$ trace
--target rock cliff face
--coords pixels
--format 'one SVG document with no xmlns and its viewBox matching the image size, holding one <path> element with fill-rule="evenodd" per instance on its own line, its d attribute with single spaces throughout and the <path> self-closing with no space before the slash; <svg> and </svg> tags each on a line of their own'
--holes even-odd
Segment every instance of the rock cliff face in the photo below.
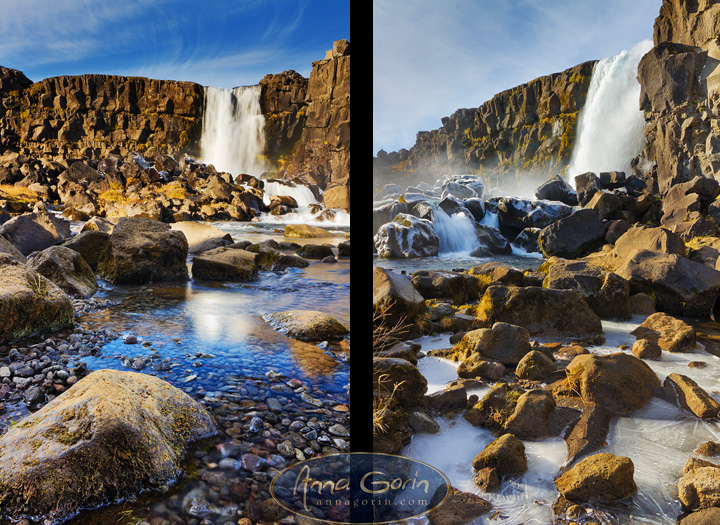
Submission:
<svg viewBox="0 0 720 525">
<path fill-rule="evenodd" d="M 654 27 L 654 48 L 642 59 L 638 71 L 638 79 L 642 87 L 640 104 L 645 116 L 646 147 L 641 160 L 646 160 L 647 177 L 654 190 L 664 194 L 675 184 L 688 181 L 699 175 L 720 180 L 720 128 L 717 120 L 720 112 L 720 46 L 717 41 L 720 30 L 720 0 L 664 0 Z"/>
<path fill-rule="evenodd" d="M 314 62 L 312 71 L 308 80 L 291 71 L 276 75 L 268 75 L 261 81 L 263 109 L 266 119 L 266 130 L 269 160 L 277 163 L 285 169 L 288 177 L 303 176 L 326 190 L 325 201 L 331 207 L 349 208 L 350 144 L 350 45 L 346 40 L 335 41 L 323 60 Z M 328 196 L 334 201 L 328 203 Z"/>
<path fill-rule="evenodd" d="M 19 71 L 0 67 L 0 154 L 5 150 L 21 151 L 25 155 L 59 161 L 70 159 L 101 159 L 112 153 L 124 156 L 130 151 L 137 151 L 151 158 L 158 154 L 172 154 L 177 159 L 184 154 L 198 156 L 203 114 L 204 88 L 197 83 L 105 75 L 60 76 L 33 83 Z M 261 79 L 261 106 L 266 119 L 266 155 L 286 178 L 301 176 L 324 189 L 341 186 L 349 197 L 350 113 L 349 107 L 350 65 L 350 46 L 346 40 L 336 41 L 324 60 L 314 62 L 309 80 L 291 70 Z"/>
<path fill-rule="evenodd" d="M 588 61 L 565 71 L 538 78 L 528 83 L 500 93 L 477 108 L 459 110 L 450 116 L 442 119 L 442 127 L 436 130 L 418 133 L 416 143 L 411 149 L 387 154 L 382 150 L 374 160 L 375 179 L 380 186 L 390 180 L 382 175 L 391 175 L 394 183 L 401 178 L 431 182 L 443 174 L 472 172 L 483 174 L 490 185 L 509 185 L 527 175 L 540 180 L 563 171 L 569 162 L 579 111 L 584 105 L 595 61 Z"/>
</svg>

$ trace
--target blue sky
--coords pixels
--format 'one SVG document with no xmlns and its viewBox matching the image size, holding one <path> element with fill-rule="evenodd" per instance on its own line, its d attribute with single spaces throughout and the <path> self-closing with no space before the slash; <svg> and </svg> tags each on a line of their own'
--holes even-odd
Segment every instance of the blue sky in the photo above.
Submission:
<svg viewBox="0 0 720 525">
<path fill-rule="evenodd" d="M 21 70 L 34 82 L 51 76 L 93 73 L 117 74 L 190 81 L 227 88 L 258 83 L 265 74 L 293 69 L 307 77 L 311 70 L 311 61 L 322 59 L 334 40 L 350 39 L 349 0 L 4 0 L 0 0 L 0 8 L 4 14 L 0 19 L 0 65 Z"/>
<path fill-rule="evenodd" d="M 390 151 L 413 146 L 417 131 L 436 129 L 441 125 L 440 118 L 451 114 L 458 108 L 477 107 L 497 93 L 544 75 L 561 71 L 585 61 L 613 56 L 652 36 L 654 20 L 658 15 L 662 0 L 445 0 L 373 0 L 373 155 L 381 148 Z"/>
</svg>

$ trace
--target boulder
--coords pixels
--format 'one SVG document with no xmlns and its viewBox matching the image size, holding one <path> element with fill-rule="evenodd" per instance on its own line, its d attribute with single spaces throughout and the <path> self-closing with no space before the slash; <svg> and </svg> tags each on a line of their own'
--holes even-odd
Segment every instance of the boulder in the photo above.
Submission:
<svg viewBox="0 0 720 525">
<path fill-rule="evenodd" d="M 523 393 L 522 389 L 516 387 L 510 388 L 507 383 L 498 383 L 490 389 L 486 395 L 466 411 L 463 417 L 470 423 L 475 426 L 484 426 L 495 429 L 503 429 L 508 419 L 514 412 L 519 398 Z"/>
<path fill-rule="evenodd" d="M 145 374 L 102 370 L 92 373 L 41 409 L 10 428 L 0 439 L 0 501 L 4 514 L 18 520 L 25 516 L 42 516 L 52 522 L 64 521 L 82 509 L 93 508 L 136 496 L 147 490 L 162 490 L 179 479 L 183 459 L 190 443 L 217 434 L 217 427 L 212 417 L 202 405 L 183 392 L 164 381 Z"/>
<path fill-rule="evenodd" d="M 537 240 L 541 250 L 546 257 L 555 256 L 572 259 L 578 258 L 594 251 L 603 245 L 605 237 L 605 229 L 596 212 L 592 210 L 583 209 L 542 229 Z"/>
<path fill-rule="evenodd" d="M 70 297 L 51 281 L 9 256 L 0 254 L 0 320 L 0 343 L 11 342 L 23 337 L 54 330 L 73 324 L 75 319 Z"/>
<path fill-rule="evenodd" d="M 0 255 L 6 255 L 22 263 L 27 261 L 26 257 L 11 243 L 3 237 L 0 236 Z"/>
<path fill-rule="evenodd" d="M 635 225 L 629 229 L 615 241 L 615 254 L 623 259 L 628 257 L 637 249 L 650 250 L 670 254 L 676 254 L 682 256 L 686 254 L 685 244 L 678 235 L 662 227 L 650 227 L 642 225 Z"/>
<path fill-rule="evenodd" d="M 630 458 L 617 456 L 607 453 L 601 453 L 587 457 L 555 480 L 556 487 L 563 497 L 571 501 L 579 503 L 607 503 L 623 499 L 638 491 L 633 478 L 634 472 L 634 466 Z"/>
<path fill-rule="evenodd" d="M 170 225 L 143 218 L 121 218 L 113 230 L 107 247 L 98 266 L 98 276 L 113 283 L 126 284 L 135 284 L 162 281 L 188 280 L 188 274 L 186 262 L 188 250 L 187 240 L 182 232 L 171 231 Z"/>
<path fill-rule="evenodd" d="M 466 525 L 474 522 L 481 516 L 492 510 L 492 504 L 478 496 L 472 493 L 460 491 L 450 486 L 451 491 L 449 495 L 443 503 L 429 512 L 427 516 L 431 525 Z"/>
<path fill-rule="evenodd" d="M 427 390 L 427 381 L 415 366 L 403 359 L 391 358 L 373 358 L 373 380 L 375 385 L 374 390 L 388 395 L 394 391 L 393 398 L 394 402 L 403 407 L 420 405 L 423 400 L 423 396 Z"/>
<path fill-rule="evenodd" d="M 578 206 L 577 192 L 559 175 L 557 175 L 550 180 L 544 183 L 536 189 L 535 194 L 536 198 L 541 200 L 558 201 L 571 206 Z"/>
<path fill-rule="evenodd" d="M 119 218 L 104 218 L 95 216 L 97 217 L 93 217 L 84 224 L 80 232 L 91 231 L 98 231 L 106 233 L 111 234 L 113 230 L 119 221 Z"/>
<path fill-rule="evenodd" d="M 675 254 L 668 254 L 647 250 L 636 250 L 630 254 L 623 265 L 617 269 L 616 273 L 630 282 L 630 293 L 644 292 L 655 296 L 655 308 L 669 314 L 711 316 L 720 290 L 720 272 Z"/>
<path fill-rule="evenodd" d="M 487 379 L 493 381 L 497 381 L 507 374 L 507 368 L 500 362 L 485 360 L 481 354 L 477 352 L 472 354 L 461 362 L 457 370 L 458 377 L 466 379 L 481 378 Z"/>
<path fill-rule="evenodd" d="M 188 243 L 188 253 L 195 254 L 231 244 L 233 240 L 230 234 L 223 232 L 213 225 L 189 221 L 184 221 L 171 224 L 170 226 L 173 231 L 181 231 L 185 236 Z"/>
<path fill-rule="evenodd" d="M 0 235 L 14 245 L 23 255 L 27 255 L 34 251 L 39 251 L 53 245 L 57 244 L 70 237 L 70 222 L 45 211 L 27 213 L 12 218 L 0 226 Z"/>
<path fill-rule="evenodd" d="M 321 244 L 317 244 L 309 243 L 311 244 L 306 244 L 296 251 L 300 257 L 312 259 L 323 259 L 329 256 L 334 256 L 332 245 L 325 243 Z"/>
<path fill-rule="evenodd" d="M 640 340 L 644 339 L 656 344 L 663 350 L 670 352 L 691 352 L 696 345 L 696 333 L 694 328 L 683 321 L 661 312 L 658 312 L 651 315 L 639 326 L 630 333 Z"/>
<path fill-rule="evenodd" d="M 690 378 L 684 375 L 674 373 L 668 375 L 662 385 L 670 389 L 674 392 L 678 405 L 682 408 L 691 412 L 699 418 L 704 419 L 713 419 L 717 417 L 720 412 L 720 405 L 706 392 L 701 388 Z"/>
<path fill-rule="evenodd" d="M 493 325 L 491 329 L 480 329 L 467 332 L 453 350 L 462 362 L 473 354 L 478 353 L 491 360 L 500 362 L 506 365 L 516 365 L 530 350 L 530 333 L 524 328 L 506 323 L 498 322 Z"/>
<path fill-rule="evenodd" d="M 521 379 L 526 379 L 536 381 L 542 381 L 555 372 L 555 362 L 543 352 L 536 350 L 532 350 L 525 354 L 525 356 L 518 362 L 516 370 L 516 376 Z"/>
<path fill-rule="evenodd" d="M 37 254 L 28 261 L 28 266 L 54 283 L 70 296 L 78 298 L 89 298 L 98 291 L 98 284 L 92 269 L 78 252 L 64 246 L 52 246 Z"/>
<path fill-rule="evenodd" d="M 103 255 L 108 248 L 109 241 L 110 237 L 109 233 L 93 230 L 87 230 L 80 233 L 69 239 L 62 244 L 63 247 L 68 248 L 80 254 L 84 260 L 93 271 L 97 271 L 98 266 Z"/>
<path fill-rule="evenodd" d="M 323 228 L 302 224 L 288 224 L 284 230 L 284 236 L 290 238 L 316 238 L 331 237 L 334 235 Z"/>
<path fill-rule="evenodd" d="M 595 193 L 602 190 L 599 177 L 595 174 L 591 172 L 586 172 L 586 173 L 575 176 L 574 180 L 577 193 L 578 203 L 580 206 L 584 206 L 588 203 Z"/>
<path fill-rule="evenodd" d="M 309 261 L 295 254 L 288 254 L 267 245 L 259 245 L 258 254 L 256 261 L 260 269 L 267 271 L 282 271 L 290 267 L 304 268 L 310 265 Z"/>
<path fill-rule="evenodd" d="M 556 406 L 556 404 L 551 393 L 541 389 L 526 391 L 518 398 L 517 403 L 513 412 L 507 419 L 504 425 L 504 429 L 520 439 L 543 439 L 551 435 L 549 419 Z"/>
<path fill-rule="evenodd" d="M 682 505 L 685 510 L 695 511 L 701 509 L 720 506 L 720 468 L 706 466 L 693 469 L 682 477 L 678 483 L 678 495 Z"/>
<path fill-rule="evenodd" d="M 591 354 L 579 355 L 572 360 L 566 369 L 567 377 L 564 381 L 568 389 L 579 393 L 585 403 L 592 403 L 602 407 L 614 414 L 627 413 L 641 408 L 651 399 L 654 389 L 660 385 L 660 381 L 656 375 L 645 362 L 631 355 L 620 352 L 607 355 L 597 355 Z"/>
<path fill-rule="evenodd" d="M 509 230 L 517 233 L 526 228 L 543 228 L 561 219 L 570 216 L 573 207 L 557 202 L 549 202 L 525 200 L 512 197 L 502 197 L 496 199 L 498 218 L 501 231 Z"/>
<path fill-rule="evenodd" d="M 438 255 L 439 251 L 440 241 L 430 221 L 422 219 L 406 214 L 398 214 L 392 221 L 380 227 L 374 238 L 375 245 L 379 257 L 390 258 L 412 258 Z"/>
<path fill-rule="evenodd" d="M 633 345 L 631 349 L 632 354 L 639 359 L 660 359 L 662 355 L 662 350 L 657 343 L 646 339 L 638 339 Z"/>
<path fill-rule="evenodd" d="M 572 290 L 577 292 L 594 312 L 602 319 L 630 319 L 629 286 L 628 282 L 614 273 L 606 271 L 585 261 L 572 261 L 556 258 L 552 258 L 547 262 L 551 265 L 542 286 L 552 289 Z"/>
<path fill-rule="evenodd" d="M 416 290 L 407 276 L 379 267 L 373 267 L 373 307 L 375 312 L 383 312 L 383 317 L 390 327 L 403 320 L 411 323 L 421 314 L 425 312 L 425 303 L 422 295 Z"/>
<path fill-rule="evenodd" d="M 225 281 L 244 282 L 251 281 L 257 276 L 258 270 L 257 260 L 259 255 L 242 249 L 227 247 L 220 247 L 195 256 L 192 266 L 192 275 L 194 279 L 202 279 L 218 281 Z"/>
<path fill-rule="evenodd" d="M 479 278 L 481 282 L 489 283 L 506 286 L 525 286 L 525 277 L 522 271 L 508 264 L 495 261 L 476 266 L 470 269 L 468 273 Z"/>
<path fill-rule="evenodd" d="M 492 442 L 479 454 L 473 460 L 472 465 L 475 470 L 479 470 L 485 468 L 494 468 L 497 474 L 500 478 L 522 474 L 528 470 L 527 458 L 525 452 L 525 448 L 522 442 L 517 438 L 511 434 L 505 434 Z"/>
<path fill-rule="evenodd" d="M 620 199 L 615 193 L 606 190 L 602 190 L 595 193 L 588 203 L 583 207 L 586 209 L 593 210 L 601 220 L 612 220 L 620 218 L 620 212 L 622 208 L 622 203 Z"/>
<path fill-rule="evenodd" d="M 512 248 L 509 241 L 501 234 L 500 230 L 491 226 L 479 224 L 475 224 L 475 232 L 480 246 L 471 251 L 470 257 L 485 257 L 493 255 L 508 255 L 512 253 Z"/>
<path fill-rule="evenodd" d="M 440 271 L 419 270 L 414 272 L 411 281 L 416 290 L 426 299 L 441 298 L 447 298 L 452 300 L 455 305 L 462 305 L 477 300 L 479 296 L 479 288 L 478 281 L 474 276 L 463 273 Z"/>
<path fill-rule="evenodd" d="M 576 292 L 568 290 L 555 290 L 536 287 L 521 288 L 500 286 L 490 286 L 482 297 L 477 309 L 477 316 L 480 321 L 488 324 L 502 322 L 524 327 L 533 336 L 542 335 L 581 338 L 593 337 L 602 333 L 602 325 L 599 318 Z M 573 323 L 568 323 L 567 319 L 572 319 Z"/>
<path fill-rule="evenodd" d="M 263 316 L 264 320 L 270 324 L 277 331 L 289 337 L 305 341 L 339 340 L 349 333 L 348 329 L 334 317 L 323 312 L 306 310 L 288 310 L 290 311 L 274 312 Z"/>
<path fill-rule="evenodd" d="M 709 507 L 695 512 L 678 519 L 677 525 L 715 525 L 720 523 L 720 508 L 716 507 Z"/>
</svg>

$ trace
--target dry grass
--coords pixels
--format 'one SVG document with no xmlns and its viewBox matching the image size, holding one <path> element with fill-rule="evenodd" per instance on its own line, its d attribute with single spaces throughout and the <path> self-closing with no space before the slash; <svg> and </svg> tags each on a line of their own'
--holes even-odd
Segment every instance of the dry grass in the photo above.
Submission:
<svg viewBox="0 0 720 525">
<path fill-rule="evenodd" d="M 35 203 L 41 197 L 35 192 L 25 187 L 6 184 L 2 184 L 0 187 L 0 198 L 10 200 Z"/>
<path fill-rule="evenodd" d="M 412 327 L 405 317 L 400 318 L 398 321 L 392 324 L 389 320 L 389 309 L 393 306 L 393 302 L 389 302 L 379 308 L 375 308 L 373 314 L 373 352 L 379 352 L 387 349 L 399 342 L 405 340 Z"/>
<path fill-rule="evenodd" d="M 405 382 L 396 383 L 391 389 L 389 385 L 389 374 L 381 374 L 377 379 L 377 391 L 373 401 L 373 434 L 386 433 L 388 429 L 387 423 L 384 419 L 384 414 L 389 410 L 394 400 L 395 393 Z"/>
</svg>

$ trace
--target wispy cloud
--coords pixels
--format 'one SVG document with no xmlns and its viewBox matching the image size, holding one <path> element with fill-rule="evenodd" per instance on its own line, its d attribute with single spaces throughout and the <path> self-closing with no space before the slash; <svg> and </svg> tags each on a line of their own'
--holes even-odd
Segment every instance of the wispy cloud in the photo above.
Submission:
<svg viewBox="0 0 720 525">
<path fill-rule="evenodd" d="M 381 148 L 391 150 L 413 145 L 416 131 L 439 128 L 441 118 L 462 107 L 477 107 L 498 92 L 588 60 L 611 56 L 651 36 L 653 22 L 659 10 L 658 0 L 636 0 L 629 4 L 622 0 L 555 0 L 551 3 L 531 0 L 499 0 L 495 1 L 451 0 L 442 3 L 431 0 L 400 1 L 396 0 L 374 0 L 373 33 L 373 144 L 375 152 Z"/>
</svg>

